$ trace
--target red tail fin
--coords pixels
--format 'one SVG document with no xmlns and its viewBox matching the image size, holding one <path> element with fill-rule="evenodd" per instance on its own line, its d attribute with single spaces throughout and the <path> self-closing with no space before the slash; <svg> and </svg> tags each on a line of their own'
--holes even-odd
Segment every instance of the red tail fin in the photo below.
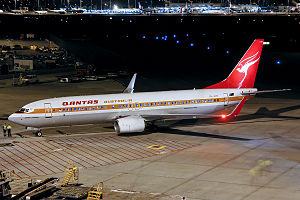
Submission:
<svg viewBox="0 0 300 200">
<path fill-rule="evenodd" d="M 229 76 L 224 80 L 223 81 L 213 85 L 207 87 L 204 89 L 209 89 L 230 88 L 253 88 L 255 80 L 257 70 L 260 58 L 263 45 L 263 39 L 256 39 L 252 44 L 250 47 L 236 66 Z"/>
</svg>

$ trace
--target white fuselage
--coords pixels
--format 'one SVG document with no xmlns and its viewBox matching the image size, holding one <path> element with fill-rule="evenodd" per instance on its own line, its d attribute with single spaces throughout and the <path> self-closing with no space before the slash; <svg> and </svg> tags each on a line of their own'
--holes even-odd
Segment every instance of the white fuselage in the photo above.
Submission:
<svg viewBox="0 0 300 200">
<path fill-rule="evenodd" d="M 40 100 L 26 105 L 19 111 L 10 116 L 9 120 L 25 126 L 38 128 L 45 127 L 87 124 L 93 124 L 105 121 L 113 121 L 121 117 L 130 116 L 140 116 L 146 119 L 148 118 L 143 116 L 153 116 L 173 114 L 188 114 L 203 115 L 215 112 L 237 104 L 241 101 L 243 97 L 242 92 L 252 92 L 258 90 L 254 88 L 242 89 L 202 89 L 152 92 L 130 93 L 111 94 L 103 95 L 78 96 L 55 98 Z"/>
</svg>

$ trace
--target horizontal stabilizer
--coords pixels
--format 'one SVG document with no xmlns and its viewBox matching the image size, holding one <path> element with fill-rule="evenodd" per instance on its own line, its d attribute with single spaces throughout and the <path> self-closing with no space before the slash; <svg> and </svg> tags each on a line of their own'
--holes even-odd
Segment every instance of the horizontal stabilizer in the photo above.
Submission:
<svg viewBox="0 0 300 200">
<path fill-rule="evenodd" d="M 285 91 L 289 91 L 292 89 L 280 89 L 278 90 L 271 90 L 259 91 L 247 92 L 243 92 L 240 94 L 245 95 L 252 95 L 264 93 L 280 92 Z"/>
</svg>

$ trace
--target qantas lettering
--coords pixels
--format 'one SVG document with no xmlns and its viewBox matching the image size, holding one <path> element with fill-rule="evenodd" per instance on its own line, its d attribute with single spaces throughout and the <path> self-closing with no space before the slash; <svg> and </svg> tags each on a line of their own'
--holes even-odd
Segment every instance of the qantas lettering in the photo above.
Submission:
<svg viewBox="0 0 300 200">
<path fill-rule="evenodd" d="M 98 104 L 98 100 L 90 100 L 86 101 L 78 101 L 64 102 L 62 104 L 63 106 L 74 105 L 79 105 L 94 104 Z"/>
</svg>

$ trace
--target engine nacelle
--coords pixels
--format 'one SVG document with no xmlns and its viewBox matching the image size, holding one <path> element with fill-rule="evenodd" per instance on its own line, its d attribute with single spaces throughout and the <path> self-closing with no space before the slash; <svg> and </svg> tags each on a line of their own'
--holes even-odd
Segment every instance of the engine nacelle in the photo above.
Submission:
<svg viewBox="0 0 300 200">
<path fill-rule="evenodd" d="M 146 126 L 145 121 L 146 120 L 140 117 L 133 117 L 129 116 L 131 117 L 120 118 L 115 121 L 114 126 L 115 131 L 119 134 L 122 133 L 129 133 L 138 132 L 142 132 L 144 131 Z"/>
</svg>

